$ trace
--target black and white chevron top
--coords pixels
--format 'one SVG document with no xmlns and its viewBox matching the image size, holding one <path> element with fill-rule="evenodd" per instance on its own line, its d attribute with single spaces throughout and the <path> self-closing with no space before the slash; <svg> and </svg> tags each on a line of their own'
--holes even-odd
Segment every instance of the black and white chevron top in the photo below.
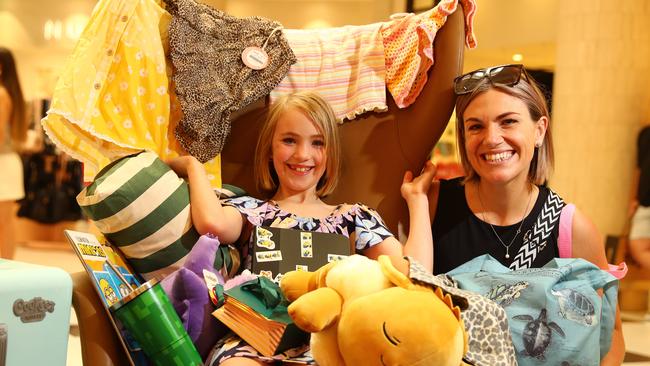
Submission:
<svg viewBox="0 0 650 366">
<path fill-rule="evenodd" d="M 509 248 L 510 259 L 505 258 L 506 249 L 496 238 L 489 225 L 478 217 L 470 210 L 465 198 L 464 186 L 460 184 L 461 178 L 441 182 L 438 204 L 432 226 L 434 246 L 434 274 L 444 273 L 480 255 L 489 254 L 511 269 L 532 268 L 541 267 L 553 258 L 560 257 L 557 243 L 560 212 L 566 203 L 555 193 L 546 187 L 539 186 L 540 192 L 532 210 L 524 220 L 521 232 Z M 507 226 L 493 226 L 505 244 L 513 239 L 520 222 Z"/>
</svg>

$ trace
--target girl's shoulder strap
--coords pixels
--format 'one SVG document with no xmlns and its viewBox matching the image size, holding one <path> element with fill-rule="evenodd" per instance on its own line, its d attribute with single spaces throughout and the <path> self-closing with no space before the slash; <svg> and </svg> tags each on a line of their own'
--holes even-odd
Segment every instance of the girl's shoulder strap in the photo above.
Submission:
<svg viewBox="0 0 650 366">
<path fill-rule="evenodd" d="M 572 255 L 572 226 L 573 216 L 575 209 L 575 204 L 566 204 L 562 209 L 560 216 L 559 228 L 558 245 L 559 252 L 560 258 L 570 258 Z"/>
</svg>

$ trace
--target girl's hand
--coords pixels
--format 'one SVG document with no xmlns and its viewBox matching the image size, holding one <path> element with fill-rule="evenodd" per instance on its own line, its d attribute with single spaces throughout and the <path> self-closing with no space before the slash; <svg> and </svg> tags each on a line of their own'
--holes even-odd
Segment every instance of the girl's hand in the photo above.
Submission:
<svg viewBox="0 0 650 366">
<path fill-rule="evenodd" d="M 426 196 L 437 171 L 437 167 L 430 161 L 427 161 L 420 175 L 414 178 L 412 172 L 410 171 L 405 172 L 402 185 L 401 186 L 401 196 L 408 202 L 410 198 L 413 198 L 420 195 Z"/>
<path fill-rule="evenodd" d="M 200 164 L 196 158 L 190 155 L 184 155 L 186 156 L 181 156 L 171 159 L 167 160 L 166 162 L 173 171 L 177 173 L 181 177 L 188 177 L 188 170 L 191 165 L 196 163 Z"/>
</svg>

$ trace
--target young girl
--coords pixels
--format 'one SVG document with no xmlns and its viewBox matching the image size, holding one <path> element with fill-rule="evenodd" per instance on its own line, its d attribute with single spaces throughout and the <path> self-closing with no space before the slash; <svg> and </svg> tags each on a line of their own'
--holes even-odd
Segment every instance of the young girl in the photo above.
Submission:
<svg viewBox="0 0 650 366">
<path fill-rule="evenodd" d="M 528 75 L 522 65 L 504 65 L 472 71 L 455 79 L 457 125 L 456 130 L 461 159 L 467 177 L 433 184 L 430 199 L 434 248 L 434 273 L 444 273 L 480 255 L 489 254 L 510 269 L 538 268 L 560 255 L 557 242 L 560 210 L 564 204 L 560 197 L 545 186 L 553 164 L 553 149 L 550 126 L 550 117 L 544 96 L 533 79 Z M 572 223 L 572 257 L 585 259 L 604 269 L 608 268 L 601 236 L 587 216 L 576 209 Z M 602 365 L 619 365 L 623 358 L 624 348 L 618 313 L 610 351 L 602 361 Z M 546 235 L 540 241 L 538 235 Z"/>
<path fill-rule="evenodd" d="M 15 62 L 12 53 L 7 49 L 0 46 L 0 165 L 3 170 L 3 177 L 0 181 L 0 236 L 0 257 L 10 259 L 14 256 L 15 246 L 12 220 L 14 201 L 24 198 L 22 161 L 15 151 L 25 140 L 27 128 L 27 123 L 24 100 L 16 70 Z"/>
<path fill-rule="evenodd" d="M 235 243 L 242 234 L 245 224 L 295 228 L 300 230 L 343 234 L 354 241 L 357 252 L 374 259 L 383 254 L 400 257 L 404 254 L 430 262 L 432 246 L 426 195 L 435 170 L 432 164 L 427 164 L 422 174 L 413 180 L 410 171 L 405 174 L 401 192 L 408 205 L 410 214 L 410 236 L 404 247 L 395 239 L 376 212 L 362 204 L 349 204 L 329 205 L 321 199 L 335 189 L 340 169 L 340 147 L 336 119 L 330 106 L 319 95 L 309 92 L 301 92 L 281 98 L 271 107 L 268 118 L 260 133 L 256 151 L 255 171 L 258 188 L 269 197 L 264 200 L 246 196 L 220 202 L 211 189 L 202 166 L 194 157 L 186 156 L 172 160 L 168 163 L 179 175 L 188 177 L 189 181 L 192 220 L 199 234 L 212 233 L 223 243 Z M 257 352 L 240 339 L 232 337 L 217 344 L 208 361 L 209 365 L 258 365 Z M 243 263 L 250 267 L 251 257 L 243 247 Z"/>
</svg>

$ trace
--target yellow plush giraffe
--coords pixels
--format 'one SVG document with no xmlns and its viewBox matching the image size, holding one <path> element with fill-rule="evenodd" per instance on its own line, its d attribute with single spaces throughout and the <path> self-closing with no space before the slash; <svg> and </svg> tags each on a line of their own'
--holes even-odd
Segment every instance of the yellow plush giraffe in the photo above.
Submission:
<svg viewBox="0 0 650 366">
<path fill-rule="evenodd" d="M 434 289 L 412 283 L 409 278 L 395 268 L 389 257 L 380 255 L 378 262 L 356 254 L 338 262 L 333 262 L 314 272 L 296 271 L 287 273 L 282 279 L 281 286 L 287 298 L 292 302 L 288 309 L 289 313 L 297 326 L 311 333 L 311 351 L 315 360 L 320 366 L 371 365 L 387 366 L 392 365 L 429 365 L 452 366 L 463 365 L 462 359 L 467 350 L 467 338 L 459 308 L 453 304 L 452 298 L 438 288 Z"/>
</svg>

